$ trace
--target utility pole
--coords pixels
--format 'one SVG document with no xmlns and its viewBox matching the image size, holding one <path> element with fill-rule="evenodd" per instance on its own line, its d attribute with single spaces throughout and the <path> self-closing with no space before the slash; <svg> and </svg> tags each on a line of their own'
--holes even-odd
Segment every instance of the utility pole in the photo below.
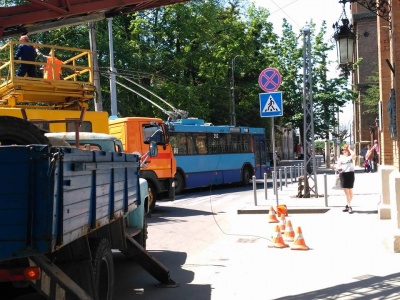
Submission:
<svg viewBox="0 0 400 300">
<path fill-rule="evenodd" d="M 114 67 L 114 58 L 113 43 L 112 22 L 113 18 L 107 18 L 108 23 L 109 39 L 109 44 L 110 66 L 110 87 L 111 109 L 111 115 L 114 116 L 118 116 L 117 104 L 116 93 L 116 80 L 115 82 L 116 76 L 116 70 Z"/>
<path fill-rule="evenodd" d="M 230 125 L 232 126 L 236 126 L 236 122 L 235 103 L 235 83 L 234 79 L 235 73 L 235 66 L 236 58 L 237 58 L 243 55 L 236 55 L 232 60 L 232 68 L 231 66 L 232 74 L 232 84 L 231 88 L 232 94 L 231 115 L 231 120 Z"/>
<path fill-rule="evenodd" d="M 304 35 L 303 58 L 303 98 L 304 120 L 303 126 L 304 136 L 303 140 L 304 152 L 304 198 L 310 198 L 310 191 L 314 191 L 315 197 L 318 197 L 315 154 L 314 133 L 313 102 L 312 91 L 312 66 L 311 43 L 311 37 L 310 28 L 307 23 L 303 30 Z"/>
<path fill-rule="evenodd" d="M 101 111 L 103 110 L 102 101 L 101 88 L 100 75 L 98 63 L 97 50 L 95 32 L 95 23 L 89 21 L 88 25 L 89 33 L 90 49 L 92 53 L 92 61 L 94 78 L 93 78 L 95 90 L 94 101 L 95 111 Z"/>
</svg>

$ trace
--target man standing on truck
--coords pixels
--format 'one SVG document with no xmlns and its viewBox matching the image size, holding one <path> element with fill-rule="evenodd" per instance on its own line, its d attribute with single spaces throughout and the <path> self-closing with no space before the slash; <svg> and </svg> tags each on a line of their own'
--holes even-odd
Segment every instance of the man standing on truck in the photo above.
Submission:
<svg viewBox="0 0 400 300">
<path fill-rule="evenodd" d="M 77 74 L 80 72 L 75 72 L 75 71 L 69 68 L 63 68 L 64 62 L 59 59 L 55 56 L 55 52 L 54 49 L 51 49 L 49 55 L 47 56 L 43 54 L 37 49 L 36 48 L 36 52 L 40 60 L 41 60 L 46 63 L 43 68 L 43 78 L 45 79 L 56 80 L 61 80 L 62 78 L 62 70 L 66 71 L 69 75 L 73 74 Z M 54 74 L 53 72 L 54 69 Z"/>
<path fill-rule="evenodd" d="M 36 58 L 36 51 L 33 45 L 20 44 L 15 54 L 14 59 L 19 59 L 26 61 L 32 61 L 34 62 Z M 29 64 L 21 63 L 17 71 L 16 75 L 19 77 L 23 77 L 27 74 L 30 77 L 36 77 L 36 66 L 33 64 Z M 26 35 L 24 35 L 20 37 L 19 41 L 24 43 L 25 42 L 29 42 L 29 37 Z"/>
</svg>

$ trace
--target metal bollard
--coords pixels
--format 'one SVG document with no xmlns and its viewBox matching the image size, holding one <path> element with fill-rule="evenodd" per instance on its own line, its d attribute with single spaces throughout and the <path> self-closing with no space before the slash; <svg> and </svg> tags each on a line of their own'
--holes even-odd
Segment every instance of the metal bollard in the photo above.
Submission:
<svg viewBox="0 0 400 300">
<path fill-rule="evenodd" d="M 254 199 L 254 205 L 257 206 L 257 193 L 256 180 L 256 176 L 253 175 L 252 177 L 253 183 Z"/>
<path fill-rule="evenodd" d="M 291 165 L 290 167 L 290 174 L 291 184 L 293 184 L 293 169 Z"/>
<path fill-rule="evenodd" d="M 282 170 L 280 167 L 279 171 L 279 175 L 280 187 L 281 192 L 282 190 L 282 185 L 283 187 L 282 178 Z"/>
<path fill-rule="evenodd" d="M 285 181 L 285 187 L 289 186 L 288 185 L 287 176 L 287 167 L 284 167 Z"/>
<path fill-rule="evenodd" d="M 265 200 L 266 200 L 268 199 L 267 194 L 267 177 L 268 179 L 267 173 L 264 173 L 264 184 Z"/>
<path fill-rule="evenodd" d="M 328 199 L 327 184 L 327 175 L 325 172 L 324 177 L 324 191 L 325 207 L 328 207 Z"/>
<path fill-rule="evenodd" d="M 276 194 L 276 190 L 274 189 L 276 189 L 275 184 L 275 171 L 273 171 L 271 172 L 272 178 L 272 182 L 273 192 L 274 196 Z"/>
</svg>

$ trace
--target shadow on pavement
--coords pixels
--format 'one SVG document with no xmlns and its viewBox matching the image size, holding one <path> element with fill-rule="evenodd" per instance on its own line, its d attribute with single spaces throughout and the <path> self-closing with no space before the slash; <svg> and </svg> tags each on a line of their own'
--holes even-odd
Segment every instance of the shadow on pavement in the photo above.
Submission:
<svg viewBox="0 0 400 300">
<path fill-rule="evenodd" d="M 195 299 L 211 300 L 211 286 L 207 284 L 202 285 L 190 283 L 194 280 L 194 272 L 183 269 L 182 267 L 185 263 L 187 258 L 187 253 L 161 250 L 159 251 L 150 250 L 149 253 L 170 270 L 170 278 L 180 285 L 172 288 L 158 287 L 158 281 L 149 274 L 132 260 L 127 259 L 122 253 L 118 252 L 113 253 L 115 268 L 115 276 L 114 299 L 118 300 L 135 299 L 149 300 L 158 299 L 168 300 L 185 299 L 193 299 L 192 296 L 196 294 Z"/>
<path fill-rule="evenodd" d="M 355 278 L 353 278 L 360 281 L 335 286 L 328 288 L 310 292 L 286 297 L 276 298 L 275 300 L 307 299 L 398 299 L 400 288 L 400 273 L 393 274 L 381 277 L 381 276 L 366 275 Z"/>
<path fill-rule="evenodd" d="M 147 219 L 147 220 L 149 224 L 162 222 L 166 221 L 166 217 L 167 218 L 176 217 L 184 217 L 201 216 L 212 215 L 212 213 L 208 211 L 197 210 L 189 209 L 178 207 L 173 206 L 169 207 L 163 206 L 156 206 L 156 207 L 152 213 L 150 218 Z M 169 222 L 172 220 L 167 220 Z"/>
</svg>

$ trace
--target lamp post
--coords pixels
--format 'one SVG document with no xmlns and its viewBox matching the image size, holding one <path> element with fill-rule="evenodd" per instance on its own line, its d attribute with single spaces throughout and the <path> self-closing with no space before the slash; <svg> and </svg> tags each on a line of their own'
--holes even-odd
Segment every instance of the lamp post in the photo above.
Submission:
<svg viewBox="0 0 400 300">
<path fill-rule="evenodd" d="M 243 56 L 241 55 L 236 55 L 232 60 L 232 84 L 231 88 L 232 94 L 232 101 L 230 125 L 232 126 L 236 126 L 236 122 L 235 103 L 235 86 L 234 82 L 235 68 L 236 58 Z"/>
<path fill-rule="evenodd" d="M 286 144 L 286 150 L 287 156 L 286 154 L 286 159 L 291 159 L 290 150 L 293 147 L 290 147 L 290 134 L 292 134 L 292 123 L 290 122 L 285 125 Z"/>
<path fill-rule="evenodd" d="M 334 36 L 333 36 L 336 42 L 337 53 L 339 66 L 343 75 L 347 78 L 350 74 L 351 69 L 354 62 L 353 58 L 355 35 L 352 30 L 352 26 L 347 18 L 344 10 L 344 18 L 341 20 L 343 24 L 339 26 L 337 22 L 332 26 L 335 30 Z"/>
</svg>

